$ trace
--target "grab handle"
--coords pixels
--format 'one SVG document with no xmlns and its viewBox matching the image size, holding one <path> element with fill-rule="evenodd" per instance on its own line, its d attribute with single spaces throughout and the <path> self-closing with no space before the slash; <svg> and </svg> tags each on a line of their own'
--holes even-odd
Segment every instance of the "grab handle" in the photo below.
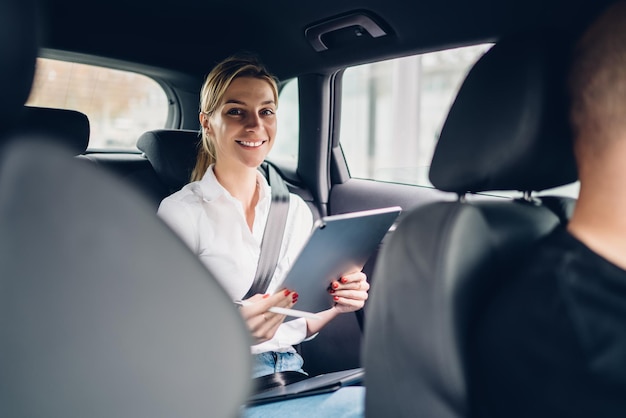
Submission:
<svg viewBox="0 0 626 418">
<path fill-rule="evenodd" d="M 357 26 L 357 36 L 361 36 L 364 31 L 368 33 L 374 38 L 378 38 L 387 34 L 373 19 L 366 15 L 361 13 L 353 13 L 351 14 L 337 17 L 309 27 L 305 31 L 305 36 L 316 52 L 320 52 L 328 49 L 327 45 L 321 39 L 323 35 L 353 26 Z"/>
</svg>

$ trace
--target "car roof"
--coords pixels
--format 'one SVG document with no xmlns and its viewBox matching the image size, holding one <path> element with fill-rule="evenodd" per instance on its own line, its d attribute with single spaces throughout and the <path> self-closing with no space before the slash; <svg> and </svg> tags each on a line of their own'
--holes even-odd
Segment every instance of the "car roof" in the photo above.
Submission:
<svg viewBox="0 0 626 418">
<path fill-rule="evenodd" d="M 494 40 L 508 33 L 536 27 L 570 28 L 579 26 L 606 1 L 590 0 L 528 0 L 521 2 L 498 0 L 430 0 L 424 1 L 390 0 L 323 0 L 309 1 L 275 0 L 270 2 L 210 0 L 112 0 L 89 2 L 82 0 L 42 0 L 42 44 L 45 49 L 106 58 L 201 77 L 218 61 L 237 51 L 251 51 L 259 54 L 268 67 L 282 80 L 306 73 L 328 73 L 345 66 L 426 51 Z M 316 53 L 304 34 L 310 26 L 359 10 L 373 18 L 388 35 L 378 38 L 355 39 L 354 32 L 337 34 L 333 47 L 326 51 Z"/>
</svg>

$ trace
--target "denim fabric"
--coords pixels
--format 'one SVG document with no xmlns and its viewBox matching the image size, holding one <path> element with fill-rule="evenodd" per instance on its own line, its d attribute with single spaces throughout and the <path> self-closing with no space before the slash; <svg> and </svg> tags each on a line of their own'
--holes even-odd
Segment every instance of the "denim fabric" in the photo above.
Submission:
<svg viewBox="0 0 626 418">
<path fill-rule="evenodd" d="M 283 371 L 297 371 L 303 373 L 305 373 L 302 368 L 304 362 L 302 358 L 299 354 L 290 352 L 281 353 L 277 352 L 267 352 L 259 354 L 253 355 L 253 363 L 252 378 L 263 376 Z"/>
<path fill-rule="evenodd" d="M 351 418 L 364 417 L 364 407 L 365 387 L 361 386 L 354 386 L 352 387 L 346 387 L 330 393 L 304 397 L 244 408 L 241 411 L 241 418 L 283 418 L 287 417 L 292 418 Z"/>
</svg>

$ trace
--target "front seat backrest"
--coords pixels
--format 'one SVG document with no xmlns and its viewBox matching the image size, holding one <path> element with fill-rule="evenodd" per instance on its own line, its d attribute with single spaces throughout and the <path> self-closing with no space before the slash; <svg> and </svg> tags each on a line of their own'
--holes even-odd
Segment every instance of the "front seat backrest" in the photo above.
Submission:
<svg viewBox="0 0 626 418">
<path fill-rule="evenodd" d="M 545 34 L 525 35 L 501 40 L 480 59 L 467 76 L 450 111 L 437 146 L 430 171 L 431 181 L 437 188 L 459 194 L 496 190 L 518 190 L 526 193 L 526 198 L 515 200 L 479 200 L 435 203 L 423 206 L 406 215 L 382 250 L 374 274 L 376 286 L 372 289 L 364 338 L 364 363 L 366 371 L 366 411 L 368 416 L 423 417 L 464 417 L 469 415 L 468 382 L 465 360 L 465 346 L 475 310 L 482 304 L 494 282 L 507 279 L 497 274 L 501 269 L 523 259 L 524 252 L 560 224 L 560 218 L 538 199 L 529 198 L 531 192 L 574 182 L 577 178 L 568 124 L 564 81 L 567 56 L 566 44 Z"/>
<path fill-rule="evenodd" d="M 222 417 L 235 416 L 249 389 L 250 376 L 249 335 L 234 304 L 197 258 L 161 221 L 147 202 L 139 198 L 129 186 L 98 167 L 76 160 L 67 152 L 44 142 L 31 141 L 23 143 L 16 142 L 6 151 L 6 159 L 0 162 L 0 337 L 2 347 L 0 362 L 0 415 L 8 417 Z"/>
<path fill-rule="evenodd" d="M 0 97 L 0 325 L 0 416 L 10 418 L 71 417 L 235 417 L 250 388 L 250 336 L 232 301 L 201 263 L 155 214 L 152 208 L 125 184 L 96 167 L 73 158 L 71 149 L 52 142 L 44 133 L 8 137 L 9 127 L 22 109 L 32 78 L 36 53 L 33 3 L 29 0 L 1 0 L 0 7 L 0 81 L 3 93 Z"/>
</svg>

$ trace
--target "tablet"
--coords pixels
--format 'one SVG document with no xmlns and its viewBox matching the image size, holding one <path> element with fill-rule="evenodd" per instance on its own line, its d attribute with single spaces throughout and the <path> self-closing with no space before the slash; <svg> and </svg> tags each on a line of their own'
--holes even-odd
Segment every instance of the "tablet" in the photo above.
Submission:
<svg viewBox="0 0 626 418">
<path fill-rule="evenodd" d="M 333 307 L 333 300 L 328 291 L 330 284 L 345 274 L 361 270 L 369 258 L 378 247 L 400 213 L 401 207 L 395 206 L 384 208 L 329 216 L 321 218 L 315 224 L 311 235 L 286 276 L 281 286 L 297 292 L 299 297 L 295 308 L 302 311 L 317 312 Z"/>
<path fill-rule="evenodd" d="M 364 376 L 364 368 L 359 368 L 342 371 L 327 373 L 308 378 L 283 386 L 278 386 L 262 392 L 252 395 L 246 402 L 248 406 L 285 400 L 300 397 L 308 396 L 335 391 L 342 387 L 362 384 Z"/>
</svg>

